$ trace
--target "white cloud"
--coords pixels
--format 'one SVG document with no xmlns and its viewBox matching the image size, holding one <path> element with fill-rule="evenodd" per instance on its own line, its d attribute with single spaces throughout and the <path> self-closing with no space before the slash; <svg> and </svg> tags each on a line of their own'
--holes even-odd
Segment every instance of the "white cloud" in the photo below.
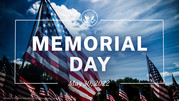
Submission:
<svg viewBox="0 0 179 101">
<path fill-rule="evenodd" d="M 157 5 L 159 1 L 153 2 L 142 2 L 144 1 L 139 2 L 131 1 L 132 2 L 124 1 L 125 0 L 121 1 L 115 2 L 115 4 L 111 6 L 107 7 L 104 9 L 106 14 L 107 13 L 109 13 L 105 15 L 106 19 L 136 19 L 142 14 L 149 10 L 153 7 Z M 105 29 L 103 33 L 117 33 L 121 32 L 121 33 L 125 32 L 124 34 L 129 31 L 129 33 L 135 34 L 134 33 L 133 31 L 139 30 L 141 32 L 142 29 L 150 28 L 147 32 L 147 30 L 145 30 L 146 32 L 145 33 L 151 32 L 149 31 L 159 29 L 158 25 L 153 27 L 152 30 L 150 27 L 147 27 L 152 23 L 138 22 L 132 22 L 132 23 L 127 21 L 121 22 L 114 21 L 103 25 L 101 25 L 98 27 L 101 29 Z M 101 11 L 104 12 L 102 9 Z M 132 6 L 132 10 L 131 8 Z M 111 30 L 112 29 L 114 30 Z"/>
<path fill-rule="evenodd" d="M 160 73 L 162 77 L 163 75 L 166 76 L 170 76 L 170 73 L 165 71 L 166 72 Z"/>
<path fill-rule="evenodd" d="M 179 76 L 179 71 L 177 71 L 169 73 L 170 72 L 164 71 L 166 72 L 160 73 L 162 77 L 163 75 L 166 76 L 171 76 L 173 73 L 173 76 Z"/>
<path fill-rule="evenodd" d="M 75 9 L 73 9 L 75 8 L 69 9 L 64 5 L 60 5 L 62 6 L 56 5 L 56 4 L 52 2 L 51 4 L 54 9 L 59 17 L 60 17 L 67 28 L 71 33 L 73 36 L 80 35 L 82 35 L 78 33 L 80 33 L 80 31 L 88 30 L 88 27 L 83 24 L 81 24 L 79 23 L 81 15 L 82 14 Z M 36 2 L 26 11 L 31 13 L 33 14 L 36 14 L 38 10 L 39 6 L 39 2 L 40 4 L 39 0 L 38 2 Z M 83 38 L 84 36 L 86 34 L 83 34 Z"/>
<path fill-rule="evenodd" d="M 92 4 L 102 2 L 102 3 L 106 3 L 111 0 L 79 0 L 81 1 L 85 2 L 83 1 L 94 3 Z"/>
<path fill-rule="evenodd" d="M 114 0 L 114 2 L 109 2 L 106 4 L 102 3 L 104 2 L 100 2 L 98 4 L 99 6 L 95 5 L 97 10 L 98 10 L 99 17 L 101 17 L 101 19 L 121 19 L 119 20 L 126 19 L 164 19 L 165 21 L 165 30 L 170 28 L 178 24 L 178 21 L 175 19 L 178 18 L 177 11 L 173 9 L 175 8 L 169 7 L 171 8 L 166 8 L 166 5 L 170 4 L 174 1 L 168 1 L 164 2 L 160 0 L 155 0 L 145 1 L 141 0 L 137 2 L 136 1 L 136 0 L 128 2 L 129 1 L 123 0 L 119 0 L 121 1 Z M 115 33 L 122 35 L 120 34 L 124 34 L 126 35 L 128 33 L 132 35 L 138 34 L 149 35 L 156 33 L 155 34 L 162 31 L 162 23 L 160 22 L 149 21 L 148 22 L 144 21 L 146 22 L 126 22 L 128 21 L 122 22 L 113 21 L 103 22 L 105 21 L 98 23 L 98 27 L 102 32 L 102 34 L 117 34 Z M 164 8 L 160 10 L 157 10 L 161 8 Z"/>
<path fill-rule="evenodd" d="M 142 14 L 146 12 L 159 3 L 159 0 L 155 2 L 153 1 L 152 3 L 151 1 L 147 2 L 142 2 L 144 1 L 137 2 L 133 1 L 129 2 L 124 0 L 120 1 L 117 1 L 111 6 L 106 7 L 106 5 L 100 9 L 102 10 L 100 10 L 103 15 L 105 14 L 105 18 L 103 19 L 136 19 Z M 147 26 L 154 22 L 149 23 L 141 22 L 130 22 L 126 21 L 122 22 L 113 21 L 102 25 L 102 24 L 99 25 L 99 29 L 105 31 L 102 33 L 112 33 L 112 34 L 121 32 L 122 34 L 126 34 L 126 32 L 128 32 L 132 34 L 134 34 L 134 32 L 133 31 L 145 29 L 150 28 L 150 30 L 145 30 L 145 33 L 151 32 L 149 31 L 153 30 L 153 31 L 157 29 L 157 32 L 160 26 L 158 24 L 151 28 Z M 132 10 L 131 8 L 132 6 Z M 102 13 L 103 12 L 105 13 Z"/>
<path fill-rule="evenodd" d="M 179 76 L 179 71 L 174 72 L 172 73 L 174 77 L 175 76 Z"/>
<path fill-rule="evenodd" d="M 179 67 L 179 64 L 177 63 L 172 63 L 176 66 L 174 67 Z"/>
<path fill-rule="evenodd" d="M 12 61 L 17 64 L 22 64 L 22 60 L 21 62 L 20 58 L 16 58 L 18 59 Z"/>
<path fill-rule="evenodd" d="M 16 58 L 18 59 L 11 61 L 14 63 L 19 64 L 17 65 L 22 65 L 22 60 L 20 58 Z M 25 60 L 24 67 L 28 64 L 30 64 L 30 63 L 26 61 Z"/>
<path fill-rule="evenodd" d="M 27 13 L 29 13 L 36 14 L 38 11 L 40 5 L 40 1 L 38 1 L 34 3 L 27 11 Z"/>
<path fill-rule="evenodd" d="M 165 68 L 168 69 L 179 69 L 179 64 L 177 63 L 173 63 L 173 66 Z"/>
<path fill-rule="evenodd" d="M 166 67 L 166 69 L 175 69 L 175 67 Z"/>
<path fill-rule="evenodd" d="M 99 2 L 101 0 L 91 0 L 92 3 Z"/>
<path fill-rule="evenodd" d="M 54 3 L 51 3 L 52 6 L 55 10 L 60 18 L 61 18 L 65 25 L 71 33 L 71 34 L 75 35 L 79 35 L 79 32 L 84 30 L 88 30 L 88 27 L 83 24 L 81 24 L 79 23 L 81 15 L 82 14 L 75 9 L 74 8 L 70 9 L 69 9 L 64 5 L 59 6 Z"/>
</svg>

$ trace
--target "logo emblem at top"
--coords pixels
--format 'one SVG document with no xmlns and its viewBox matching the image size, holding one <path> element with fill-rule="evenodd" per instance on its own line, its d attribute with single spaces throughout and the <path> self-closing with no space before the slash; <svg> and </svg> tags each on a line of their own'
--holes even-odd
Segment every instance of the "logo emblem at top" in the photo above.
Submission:
<svg viewBox="0 0 179 101">
<path fill-rule="evenodd" d="M 97 23 L 98 19 L 97 13 L 95 11 L 91 10 L 85 10 L 82 14 L 82 22 L 87 26 L 93 26 Z"/>
</svg>

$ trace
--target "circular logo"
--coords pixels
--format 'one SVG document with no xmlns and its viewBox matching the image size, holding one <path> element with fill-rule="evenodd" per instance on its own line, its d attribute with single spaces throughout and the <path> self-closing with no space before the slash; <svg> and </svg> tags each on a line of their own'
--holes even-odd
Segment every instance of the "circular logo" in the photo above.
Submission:
<svg viewBox="0 0 179 101">
<path fill-rule="evenodd" d="M 87 26 L 93 26 L 97 23 L 98 19 L 97 13 L 95 11 L 91 10 L 85 10 L 82 14 L 82 22 Z"/>
</svg>

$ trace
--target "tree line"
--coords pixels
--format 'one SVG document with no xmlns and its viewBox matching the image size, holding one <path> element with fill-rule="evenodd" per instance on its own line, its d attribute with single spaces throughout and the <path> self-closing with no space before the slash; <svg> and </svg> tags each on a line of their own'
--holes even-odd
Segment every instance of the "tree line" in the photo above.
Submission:
<svg viewBox="0 0 179 101">
<path fill-rule="evenodd" d="M 113 96 L 115 100 L 119 101 L 123 101 L 119 96 L 119 82 L 122 83 L 150 83 L 146 80 L 139 80 L 135 78 L 129 77 L 125 77 L 124 79 L 110 80 L 109 86 L 104 86 L 104 88 L 94 96 L 94 101 L 107 101 L 106 98 L 106 90 Z M 122 85 L 124 89 L 127 94 L 130 101 L 140 101 L 139 91 L 139 87 L 142 90 L 143 94 L 146 98 L 149 101 L 157 101 L 158 99 L 153 93 L 150 89 L 150 84 L 120 84 Z M 24 78 L 29 82 L 57 82 L 56 80 L 52 78 L 52 77 L 42 70 L 36 67 L 31 64 L 27 64 L 23 69 L 21 75 Z M 63 87 L 60 83 L 52 85 L 47 85 L 51 88 L 58 94 L 60 92 L 60 88 L 64 88 Z M 172 85 L 170 85 L 166 87 L 168 89 L 171 100 L 172 100 Z M 41 85 L 34 85 L 32 86 L 36 87 L 36 92 L 39 93 L 39 88 L 40 90 Z M 19 72 L 20 70 L 20 65 L 16 64 L 16 71 Z M 14 63 L 11 64 L 14 65 Z M 66 91 L 68 92 L 67 89 Z"/>
</svg>

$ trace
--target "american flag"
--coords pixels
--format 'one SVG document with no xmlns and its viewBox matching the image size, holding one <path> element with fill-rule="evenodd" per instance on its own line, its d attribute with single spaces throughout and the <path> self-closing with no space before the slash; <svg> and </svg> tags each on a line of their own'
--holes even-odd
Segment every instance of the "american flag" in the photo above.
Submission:
<svg viewBox="0 0 179 101">
<path fill-rule="evenodd" d="M 48 101 L 49 94 L 47 85 L 43 82 L 42 81 L 43 85 L 44 86 L 40 87 L 40 90 L 39 95 L 46 101 Z"/>
<path fill-rule="evenodd" d="M 64 93 L 62 87 L 60 90 L 60 95 L 59 93 L 58 99 L 61 101 L 63 101 L 64 97 Z"/>
<path fill-rule="evenodd" d="M 48 92 L 49 96 L 49 100 L 52 101 L 58 101 L 58 98 L 51 88 L 49 88 Z"/>
<path fill-rule="evenodd" d="M 76 98 L 69 94 L 69 95 L 72 100 L 70 101 L 76 101 Z"/>
<path fill-rule="evenodd" d="M 16 87 L 16 92 L 18 97 L 25 100 L 26 99 L 28 99 L 32 97 L 31 95 L 31 91 L 35 90 L 35 88 L 29 84 L 25 82 L 24 81 L 22 78 L 20 78 L 18 83 L 22 83 L 23 84 L 18 84 Z M 28 88 L 28 86 L 29 86 L 29 87 Z"/>
<path fill-rule="evenodd" d="M 45 97 L 46 96 L 45 89 L 42 87 L 40 87 L 39 95 L 42 97 Z"/>
<path fill-rule="evenodd" d="M 0 88 L 0 99 L 3 101 L 5 101 L 5 98 L 6 94 L 3 89 Z"/>
<path fill-rule="evenodd" d="M 13 79 L 14 75 L 14 70 L 11 64 L 8 59 L 4 56 L 3 57 L 1 62 L 0 60 L 0 88 L 2 91 L 2 95 L 5 95 L 4 99 L 2 100 L 6 100 L 5 98 L 7 98 L 7 97 L 11 99 L 13 98 L 13 95 L 15 95 L 15 91 L 14 78 Z M 17 93 L 16 94 L 17 96 Z"/>
<path fill-rule="evenodd" d="M 70 98 L 72 97 L 66 92 L 64 96 L 65 96 L 65 101 L 72 101 L 74 100 Z"/>
<path fill-rule="evenodd" d="M 148 68 L 149 75 L 149 79 L 151 83 L 150 82 L 151 89 L 153 92 L 157 97 L 159 99 L 163 101 L 170 101 L 170 96 L 169 98 L 168 90 L 167 90 L 162 78 L 159 72 L 155 66 L 148 57 L 149 56 L 146 56 L 147 60 Z"/>
<path fill-rule="evenodd" d="M 73 96 L 69 94 L 65 91 L 64 92 L 63 88 L 60 89 L 60 93 L 59 98 L 60 96 L 62 100 L 65 99 L 65 101 L 76 101 L 76 100 Z"/>
<path fill-rule="evenodd" d="M 14 94 L 14 90 L 15 84 L 14 86 L 14 81 L 13 77 L 4 73 L 0 72 L 0 89 L 1 89 L 6 92 L 4 93 L 8 95 L 10 94 Z"/>
<path fill-rule="evenodd" d="M 172 74 L 173 85 L 172 83 L 173 87 L 173 97 L 174 101 L 178 101 L 179 99 L 179 87 L 174 77 L 173 76 Z"/>
<path fill-rule="evenodd" d="M 110 101 L 115 101 L 115 100 L 111 94 L 106 90 L 106 99 Z"/>
<path fill-rule="evenodd" d="M 31 92 L 32 100 L 38 101 L 42 101 L 41 98 L 42 97 L 38 97 L 40 96 L 33 90 Z"/>
<path fill-rule="evenodd" d="M 69 32 L 56 13 L 53 9 L 49 2 L 45 0 L 42 0 L 42 3 L 40 7 L 38 19 L 40 20 L 44 19 L 46 19 L 42 21 L 38 21 L 37 27 L 36 29 L 35 36 L 38 36 L 40 40 L 43 36 L 48 36 L 50 41 L 48 45 L 49 47 L 49 51 L 37 51 L 33 51 L 32 48 L 32 43 L 29 45 L 24 55 L 24 58 L 36 66 L 42 69 L 49 74 L 54 78 L 60 81 L 61 84 L 68 85 L 66 84 L 70 81 L 82 82 L 83 86 L 68 86 L 68 89 L 70 93 L 76 97 L 81 100 L 89 101 L 93 99 L 93 97 L 96 93 L 102 89 L 102 85 L 96 86 L 88 86 L 85 81 L 92 81 L 93 83 L 96 81 L 100 82 L 100 79 L 98 73 L 93 71 L 91 69 L 86 72 L 84 72 L 84 67 L 87 60 L 87 56 L 81 51 L 74 51 L 68 50 L 70 51 L 52 51 L 51 48 L 51 36 L 62 36 L 62 41 L 61 39 L 62 44 L 60 47 L 64 48 L 62 49 L 64 50 L 65 42 L 65 36 L 71 36 L 72 40 L 74 40 L 72 36 Z M 83 61 L 83 65 L 82 70 L 81 70 L 77 72 L 69 71 L 70 59 L 70 57 L 80 57 Z M 77 67 L 79 63 L 75 63 L 75 67 Z"/>
<path fill-rule="evenodd" d="M 123 101 L 124 100 L 129 101 L 129 99 L 126 92 L 125 92 L 123 88 L 120 84 L 119 82 L 119 95 Z"/>
<path fill-rule="evenodd" d="M 52 46 L 51 43 L 51 36 L 58 36 L 58 31 L 61 30 L 62 32 L 62 26 L 58 26 L 61 27 L 57 30 L 55 26 L 55 22 L 57 21 L 52 21 L 52 14 L 49 10 L 46 2 L 43 2 L 46 0 L 42 0 L 41 5 L 39 9 L 40 9 L 38 15 L 38 20 L 36 29 L 35 34 L 34 36 L 38 36 L 40 40 L 41 40 L 43 36 L 48 36 L 49 38 L 49 42 L 48 47 L 49 45 L 49 51 L 39 51 L 37 48 L 37 51 L 33 51 L 32 48 L 32 43 L 29 45 L 24 55 L 24 58 L 28 61 L 30 62 L 37 67 L 41 68 L 42 69 L 49 74 L 54 78 L 64 84 L 68 84 L 69 78 L 69 70 L 67 66 L 67 58 L 66 60 L 64 51 L 59 52 L 50 50 Z"/>
<path fill-rule="evenodd" d="M 48 88 L 46 84 L 43 82 L 42 81 L 43 85 L 44 86 L 40 87 L 40 91 L 39 94 L 43 99 L 49 101 L 47 100 L 52 101 L 58 101 L 59 100 L 57 95 L 54 93 L 52 89 Z"/>
<path fill-rule="evenodd" d="M 18 84 L 16 87 L 17 92 L 16 90 L 16 92 L 19 98 L 23 99 L 24 100 L 30 99 L 38 101 L 41 101 L 41 99 L 35 91 L 35 87 L 28 83 L 24 78 L 20 77 L 19 79 L 19 83 L 20 83 L 22 84 Z"/>
<path fill-rule="evenodd" d="M 5 90 L 3 91 L 7 94 L 5 95 L 12 96 L 18 96 L 18 98 L 26 100 L 25 99 L 33 98 L 34 100 L 34 98 L 39 100 L 40 101 L 41 101 L 40 97 L 38 97 L 38 95 L 34 92 L 35 88 L 36 87 L 34 87 L 28 83 L 25 79 L 18 75 L 20 74 L 16 73 L 16 75 L 19 79 L 18 78 L 17 82 L 22 83 L 24 84 L 20 84 L 16 85 L 14 83 L 14 77 L 13 79 L 14 75 L 14 70 L 12 66 L 6 57 L 3 57 L 3 58 L 0 65 L 1 65 L 0 68 L 1 68 L 0 71 L 1 69 L 0 76 L 0 89 Z"/>
<path fill-rule="evenodd" d="M 0 88 L 4 90 L 7 95 L 12 94 L 14 94 L 14 88 L 15 88 L 13 75 L 14 75 L 13 67 L 12 66 L 6 57 L 4 56 L 0 64 Z"/>
<path fill-rule="evenodd" d="M 140 89 L 139 90 L 140 100 L 143 101 L 147 101 L 147 100 Z"/>
</svg>

